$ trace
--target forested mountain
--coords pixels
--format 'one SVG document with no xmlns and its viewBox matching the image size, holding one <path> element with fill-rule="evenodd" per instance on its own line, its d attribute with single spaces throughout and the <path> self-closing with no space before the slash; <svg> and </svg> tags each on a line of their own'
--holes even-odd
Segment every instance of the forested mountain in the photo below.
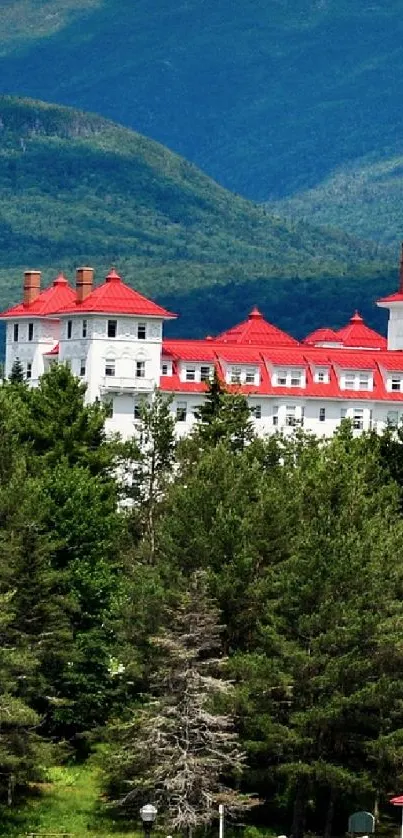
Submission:
<svg viewBox="0 0 403 838">
<path fill-rule="evenodd" d="M 267 204 L 268 211 L 276 211 L 280 214 L 296 219 L 306 219 L 313 223 L 339 228 L 352 235 L 369 239 L 388 245 L 397 245 L 403 238 L 403 154 L 392 150 L 386 150 L 382 156 L 370 156 L 342 166 L 314 188 L 298 192 L 294 197 Z"/>
<path fill-rule="evenodd" d="M 228 188 L 258 200 L 287 196 L 317 185 L 337 167 L 371 153 L 375 160 L 401 153 L 403 120 L 398 94 L 403 80 L 402 14 L 400 0 L 261 0 L 252 0 L 234 5 L 230 0 L 189 0 L 185 3 L 174 0 L 46 0 L 4 0 L 2 7 L 0 83 L 3 92 L 29 96 L 96 111 L 159 141 L 191 160 Z"/>
<path fill-rule="evenodd" d="M 0 101 L 1 138 L 0 197 L 0 305 L 4 306 L 20 296 L 22 268 L 41 267 L 47 279 L 62 267 L 69 273 L 79 262 L 93 264 L 102 274 L 114 262 L 128 282 L 160 299 L 173 298 L 181 291 L 183 303 L 181 311 L 190 312 L 185 296 L 197 290 L 210 289 L 211 304 L 203 309 L 207 316 L 198 325 L 192 314 L 183 328 L 212 330 L 238 320 L 248 304 L 244 291 L 227 295 L 231 288 L 257 281 L 259 290 L 252 303 L 276 301 L 278 280 L 320 278 L 333 298 L 333 282 L 326 286 L 327 278 L 344 277 L 351 292 L 342 296 L 339 316 L 331 304 L 332 313 L 345 319 L 351 312 L 354 301 L 363 297 L 358 281 L 377 278 L 384 267 L 387 289 L 393 290 L 395 280 L 386 273 L 396 254 L 336 232 L 326 232 L 301 222 L 288 222 L 269 214 L 266 209 L 229 193 L 191 164 L 152 141 L 96 116 L 42 103 L 3 97 Z M 217 325 L 213 320 L 219 299 L 227 320 Z M 303 328 L 297 317 L 292 330 L 297 332 Z M 226 297 L 234 302 L 231 309 L 225 307 Z M 375 295 L 369 281 L 369 298 Z"/>
</svg>

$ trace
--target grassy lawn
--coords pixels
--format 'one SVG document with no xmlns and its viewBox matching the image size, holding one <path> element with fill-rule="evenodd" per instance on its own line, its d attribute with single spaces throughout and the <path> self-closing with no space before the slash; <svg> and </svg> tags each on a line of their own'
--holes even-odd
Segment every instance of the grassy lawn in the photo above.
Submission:
<svg viewBox="0 0 403 838">
<path fill-rule="evenodd" d="M 122 832 L 120 827 L 111 820 L 101 817 L 99 810 L 99 779 L 97 769 L 87 764 L 82 766 L 68 766 L 55 768 L 50 774 L 48 783 L 43 785 L 37 795 L 18 811 L 2 808 L 0 812 L 0 835 L 13 837 L 36 833 L 43 835 L 50 833 L 66 833 L 73 836 L 86 836 L 86 838 L 127 838 L 128 834 L 137 838 L 137 834 L 131 827 L 129 832 Z"/>
</svg>

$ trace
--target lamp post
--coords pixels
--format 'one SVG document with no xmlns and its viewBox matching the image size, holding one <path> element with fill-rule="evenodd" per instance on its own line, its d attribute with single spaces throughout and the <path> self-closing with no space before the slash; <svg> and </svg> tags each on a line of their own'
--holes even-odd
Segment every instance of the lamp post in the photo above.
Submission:
<svg viewBox="0 0 403 838">
<path fill-rule="evenodd" d="M 153 825 L 157 815 L 157 808 L 152 804 L 147 804 L 142 806 L 140 810 L 140 814 L 143 825 L 143 827 L 146 838 L 149 838 Z"/>
</svg>

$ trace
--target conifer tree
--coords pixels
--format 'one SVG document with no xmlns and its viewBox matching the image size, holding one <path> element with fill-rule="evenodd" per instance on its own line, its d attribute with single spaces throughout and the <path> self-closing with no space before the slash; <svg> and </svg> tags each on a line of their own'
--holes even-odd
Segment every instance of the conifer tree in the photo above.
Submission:
<svg viewBox="0 0 403 838">
<path fill-rule="evenodd" d="M 24 373 L 24 369 L 22 364 L 19 358 L 16 358 L 13 363 L 11 371 L 9 377 L 9 381 L 13 384 L 19 384 L 23 383 L 25 378 Z"/>
<path fill-rule="evenodd" d="M 123 805 L 135 805 L 153 796 L 169 828 L 184 831 L 189 835 L 199 826 L 209 824 L 215 816 L 218 802 L 225 802 L 228 810 L 234 813 L 251 805 L 251 800 L 239 794 L 227 780 L 239 776 L 243 766 L 243 757 L 231 717 L 224 709 L 232 688 L 223 675 L 218 611 L 209 598 L 204 574 L 195 573 L 190 581 L 188 591 L 174 610 L 169 613 L 169 626 L 151 640 L 158 654 L 156 673 L 152 680 L 152 698 L 132 719 L 111 730 L 111 737 L 119 743 L 112 753 L 110 764 L 110 789 L 128 788 L 129 792 L 124 795 Z"/>
<path fill-rule="evenodd" d="M 246 397 L 239 392 L 229 392 L 222 383 L 216 369 L 209 384 L 205 400 L 196 413 L 198 421 L 194 434 L 196 441 L 200 442 L 205 446 L 215 446 L 222 442 L 230 446 L 232 450 L 237 451 L 243 450 L 244 446 L 254 438 L 254 434 L 250 411 Z"/>
</svg>

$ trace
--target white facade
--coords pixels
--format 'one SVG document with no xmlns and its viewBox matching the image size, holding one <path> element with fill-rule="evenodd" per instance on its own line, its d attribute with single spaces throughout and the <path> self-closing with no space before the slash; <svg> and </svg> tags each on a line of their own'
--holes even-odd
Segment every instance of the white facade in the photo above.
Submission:
<svg viewBox="0 0 403 838">
<path fill-rule="evenodd" d="M 325 346 L 323 340 L 301 344 L 268 324 L 255 308 L 247 320 L 217 338 L 203 341 L 163 341 L 163 322 L 169 314 L 124 285 L 113 271 L 103 286 L 92 289 L 92 269 L 80 269 L 80 281 L 91 285 L 86 293 L 73 291 L 62 276 L 54 282 L 54 294 L 63 294 L 63 304 L 49 313 L 41 316 L 41 295 L 39 290 L 33 300 L 15 307 L 2 316 L 7 319 L 5 372 L 8 377 L 17 357 L 22 364 L 27 379 L 34 387 L 51 362 L 65 363 L 87 386 L 86 397 L 89 402 L 99 399 L 109 404 L 111 415 L 107 422 L 108 431 L 120 433 L 124 438 L 131 436 L 135 428 L 141 399 L 149 399 L 158 386 L 170 397 L 178 435 L 188 434 L 197 420 L 196 414 L 205 397 L 206 384 L 216 368 L 224 383 L 247 396 L 257 433 L 267 434 L 279 431 L 288 434 L 300 427 L 319 436 L 331 436 L 344 418 L 350 418 L 357 433 L 372 428 L 380 430 L 390 423 L 397 424 L 403 417 L 403 302 L 384 300 L 379 304 L 390 309 L 387 349 L 382 337 L 367 328 L 357 313 L 340 333 L 348 331 L 351 345 L 335 340 L 333 346 Z M 43 292 L 49 301 L 50 288 Z"/>
</svg>

